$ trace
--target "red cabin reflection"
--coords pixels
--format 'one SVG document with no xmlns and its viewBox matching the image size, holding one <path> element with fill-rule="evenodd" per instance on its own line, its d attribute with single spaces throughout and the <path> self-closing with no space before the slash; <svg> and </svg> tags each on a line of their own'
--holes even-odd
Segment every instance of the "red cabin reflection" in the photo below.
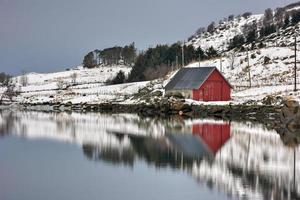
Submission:
<svg viewBox="0 0 300 200">
<path fill-rule="evenodd" d="M 230 124 L 224 123 L 200 123 L 196 124 L 193 124 L 192 131 L 193 135 L 195 135 L 200 136 L 202 141 L 207 145 L 214 154 L 216 154 L 227 141 L 230 137 Z"/>
</svg>

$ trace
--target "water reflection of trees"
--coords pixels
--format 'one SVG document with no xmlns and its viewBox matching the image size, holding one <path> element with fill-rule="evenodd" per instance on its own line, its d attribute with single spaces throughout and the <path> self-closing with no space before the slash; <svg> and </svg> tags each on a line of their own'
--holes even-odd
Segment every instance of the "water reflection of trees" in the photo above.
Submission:
<svg viewBox="0 0 300 200">
<path fill-rule="evenodd" d="M 102 160 L 106 162 L 114 164 L 118 164 L 122 163 L 129 166 L 133 166 L 134 162 L 134 153 L 132 149 L 126 149 L 121 151 L 117 149 L 109 148 L 104 148 L 102 149 L 94 145 L 87 144 L 83 144 L 82 148 L 85 156 L 90 160 L 95 160 L 97 161 Z"/>
<path fill-rule="evenodd" d="M 13 130 L 15 124 L 18 119 L 13 113 L 14 112 L 9 112 L 1 110 L 0 111 L 0 137 L 2 137 L 10 135 Z M 24 133 L 26 132 L 26 128 L 24 125 L 22 128 L 22 132 Z"/>
<path fill-rule="evenodd" d="M 179 168 L 191 168 L 194 162 L 198 162 L 203 158 L 195 156 L 194 157 L 186 156 L 181 152 L 176 151 L 176 149 L 172 149 L 167 143 L 167 141 L 163 138 L 156 139 L 148 137 L 129 136 L 131 147 L 127 148 L 121 150 L 117 148 L 99 148 L 98 146 L 88 145 L 83 145 L 83 151 L 86 157 L 91 160 L 108 162 L 117 165 L 124 165 L 133 166 L 135 161 L 139 160 L 143 160 L 149 165 L 153 165 L 158 168 L 164 167 Z M 124 138 L 120 137 L 119 139 L 121 140 Z"/>
</svg>

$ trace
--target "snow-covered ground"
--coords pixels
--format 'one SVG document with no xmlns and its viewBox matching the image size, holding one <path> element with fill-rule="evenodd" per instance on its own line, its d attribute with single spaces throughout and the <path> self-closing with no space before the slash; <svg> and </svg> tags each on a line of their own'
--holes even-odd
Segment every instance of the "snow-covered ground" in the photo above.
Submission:
<svg viewBox="0 0 300 200">
<path fill-rule="evenodd" d="M 107 80 L 113 78 L 121 69 L 127 76 L 131 69 L 132 68 L 122 65 L 116 66 L 108 66 L 98 67 L 90 69 L 79 66 L 66 71 L 57 72 L 53 73 L 30 73 L 26 74 L 27 79 L 28 83 L 28 86 L 22 88 L 22 91 L 29 91 L 38 90 L 41 85 L 42 90 L 53 89 L 57 89 L 57 82 L 61 81 L 68 82 L 72 82 L 72 75 L 75 74 L 77 75 L 75 83 L 80 85 L 89 84 L 104 84 Z M 22 76 L 23 75 L 15 77 L 15 82 L 21 82 Z"/>
<path fill-rule="evenodd" d="M 113 101 L 124 101 L 125 97 L 130 96 L 138 92 L 139 88 L 144 88 L 148 82 L 131 83 L 115 85 L 106 85 L 106 81 L 115 77 L 119 71 L 123 71 L 127 77 L 132 68 L 125 66 L 108 66 L 106 67 L 99 67 L 91 69 L 81 68 L 83 67 L 77 67 L 68 71 L 41 74 L 35 73 L 31 73 L 13 78 L 14 83 L 16 83 L 17 89 L 21 94 L 16 99 L 16 101 L 24 103 L 62 102 L 83 103 L 87 102 L 92 103 L 100 103 Z M 25 79 L 27 84 L 21 84 Z M 0 91 L 4 91 L 5 89 L 1 87 Z"/>
<path fill-rule="evenodd" d="M 27 75 L 29 80 L 27 86 L 20 86 L 20 95 L 15 99 L 19 102 L 26 103 L 33 103 L 56 102 L 65 103 L 69 102 L 76 103 L 102 103 L 106 102 L 127 103 L 135 103 L 142 102 L 138 99 L 132 100 L 133 96 L 138 93 L 140 89 L 151 87 L 152 91 L 159 90 L 163 92 L 163 86 L 171 79 L 172 75 L 164 81 L 160 80 L 130 83 L 114 85 L 106 85 L 102 82 L 96 83 L 96 81 L 89 83 L 84 82 L 85 77 L 81 78 L 81 73 L 79 69 L 78 74 L 78 83 L 75 85 L 71 85 L 66 89 L 58 90 L 57 81 L 66 72 L 56 73 L 57 77 L 50 74 L 52 77 L 51 79 L 47 78 L 48 74 L 31 74 Z M 198 102 L 191 100 L 187 100 L 187 102 L 195 104 L 206 104 L 225 105 L 230 103 L 234 104 L 238 104 L 246 102 L 250 100 L 259 101 L 268 95 L 279 96 L 289 96 L 291 95 L 299 99 L 300 93 L 293 91 L 294 87 L 292 83 L 293 79 L 293 75 L 292 70 L 288 71 L 284 71 L 284 67 L 281 66 L 276 69 L 280 75 L 274 77 L 274 74 L 263 66 L 258 64 L 253 66 L 253 74 L 257 74 L 253 80 L 251 89 L 247 86 L 247 74 L 244 75 L 244 80 L 241 72 L 243 67 L 241 64 L 234 69 L 235 72 L 231 72 L 226 66 L 224 61 L 223 66 L 223 73 L 233 86 L 232 95 L 232 100 L 229 102 Z M 97 80 L 97 76 L 101 77 L 101 74 L 93 74 L 94 71 L 98 71 L 99 69 L 84 69 L 85 74 L 89 74 L 92 79 Z M 216 66 L 220 69 L 220 68 L 214 60 L 202 62 L 200 66 Z M 197 67 L 199 63 L 193 63 L 187 67 Z M 111 75 L 106 74 L 107 77 L 111 77 L 115 73 L 111 72 Z M 277 84 L 268 80 L 277 80 Z M 62 79 L 68 82 L 68 78 Z M 265 80 L 264 77 L 270 77 Z M 261 73 L 257 72 L 261 69 Z M 298 88 L 300 88 L 300 84 L 298 84 Z M 0 91 L 4 91 L 3 87 Z M 88 70 L 92 71 L 89 73 Z"/>
<path fill-rule="evenodd" d="M 299 99 L 300 97 L 300 92 L 293 92 L 294 86 L 294 49 L 287 47 L 269 47 L 248 52 L 250 69 L 248 67 L 247 57 L 247 52 L 238 53 L 233 57 L 229 54 L 219 58 L 200 62 L 200 66 L 216 66 L 223 74 L 226 79 L 230 82 L 233 87 L 232 98 L 234 103 L 240 103 L 251 100 L 260 100 L 268 95 L 281 96 L 287 96 L 291 95 Z M 300 66 L 297 69 L 297 80 L 298 88 L 300 88 Z M 199 67 L 199 62 L 195 62 L 188 65 L 187 67 Z M 297 55 L 298 64 L 300 61 L 300 51 Z M 270 58 L 270 61 L 266 63 L 265 61 L 265 57 Z M 251 89 L 250 86 L 250 78 L 251 80 Z"/>
<path fill-rule="evenodd" d="M 222 57 L 206 61 L 200 62 L 200 66 L 216 66 L 223 74 L 229 81 L 237 89 L 250 86 L 249 75 L 251 79 L 251 86 L 256 87 L 275 85 L 285 85 L 292 84 L 294 80 L 293 78 L 294 74 L 294 49 L 287 47 L 270 47 L 261 49 L 249 51 L 249 61 L 250 71 L 248 68 L 247 56 L 247 52 L 236 53 L 234 57 L 228 53 Z M 187 67 L 199 67 L 199 62 L 194 62 L 196 63 L 192 63 Z M 300 68 L 298 68 L 297 73 L 298 77 L 297 82 L 300 83 Z M 300 61 L 300 51 L 297 56 L 298 63 Z M 264 60 L 269 58 L 270 60 L 267 62 Z"/>
</svg>

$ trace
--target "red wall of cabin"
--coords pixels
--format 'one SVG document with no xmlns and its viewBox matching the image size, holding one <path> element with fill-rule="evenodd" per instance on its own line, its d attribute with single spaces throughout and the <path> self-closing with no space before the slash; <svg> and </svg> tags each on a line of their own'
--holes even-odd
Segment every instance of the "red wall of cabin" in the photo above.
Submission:
<svg viewBox="0 0 300 200">
<path fill-rule="evenodd" d="M 194 89 L 193 92 L 193 100 L 202 101 L 229 101 L 231 98 L 231 87 L 217 70 L 214 70 L 212 73 L 199 89 Z"/>
</svg>

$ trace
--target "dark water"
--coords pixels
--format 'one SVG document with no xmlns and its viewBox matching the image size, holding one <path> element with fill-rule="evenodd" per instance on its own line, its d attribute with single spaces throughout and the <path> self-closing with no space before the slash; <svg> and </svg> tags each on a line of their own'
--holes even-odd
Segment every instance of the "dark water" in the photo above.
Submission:
<svg viewBox="0 0 300 200">
<path fill-rule="evenodd" d="M 299 147 L 295 144 L 289 144 L 287 139 L 279 136 L 275 131 L 266 129 L 263 125 L 246 122 L 231 122 L 202 119 L 187 120 L 180 118 L 164 120 L 141 118 L 135 115 L 72 114 L 62 113 L 58 114 L 30 112 L 17 112 L 1 111 L 0 116 L 0 200 L 69 199 L 162 199 L 166 200 L 187 199 L 300 199 L 300 189 L 299 178 L 300 168 Z"/>
</svg>

